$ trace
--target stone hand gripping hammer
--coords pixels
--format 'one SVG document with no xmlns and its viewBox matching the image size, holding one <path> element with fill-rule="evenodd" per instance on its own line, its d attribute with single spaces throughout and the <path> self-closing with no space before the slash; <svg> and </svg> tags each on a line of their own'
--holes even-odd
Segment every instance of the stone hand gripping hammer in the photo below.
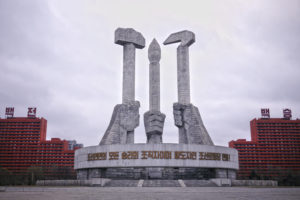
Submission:
<svg viewBox="0 0 300 200">
<path fill-rule="evenodd" d="M 130 144 L 134 143 L 134 130 L 139 124 L 139 109 L 140 105 L 138 101 L 135 101 L 135 48 L 141 49 L 145 47 L 145 40 L 141 33 L 138 32 L 131 28 L 118 28 L 115 32 L 115 43 L 123 46 L 123 72 L 122 95 L 122 103 L 115 106 L 110 123 L 101 141 L 100 140 L 100 145 L 117 144 Z"/>
<path fill-rule="evenodd" d="M 180 32 L 174 33 L 172 34 L 165 40 L 164 45 L 166 45 L 181 42 L 177 49 L 177 74 L 178 96 L 178 103 L 173 103 L 173 112 L 174 116 L 175 124 L 179 129 L 179 143 L 192 144 L 199 144 L 214 145 L 202 121 L 198 108 L 191 104 L 190 93 L 190 85 L 189 62 L 189 46 L 195 42 L 195 35 L 193 32 L 185 30 Z"/>
</svg>

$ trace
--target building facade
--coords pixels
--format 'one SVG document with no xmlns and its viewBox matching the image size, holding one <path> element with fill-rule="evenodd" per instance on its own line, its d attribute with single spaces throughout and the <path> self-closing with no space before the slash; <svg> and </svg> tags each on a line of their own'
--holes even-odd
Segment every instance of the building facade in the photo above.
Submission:
<svg viewBox="0 0 300 200">
<path fill-rule="evenodd" d="M 244 139 L 237 139 L 239 140 L 229 142 L 229 147 L 237 149 L 239 153 L 239 167 L 238 176 L 241 178 L 247 178 L 253 175 L 261 176 L 263 178 L 272 178 L 280 176 L 285 176 L 290 173 L 300 173 L 300 119 L 292 120 L 291 117 L 291 111 L 288 109 L 284 109 L 283 118 L 270 118 L 268 109 L 262 109 L 262 118 L 254 119 L 250 121 L 251 135 L 251 141 L 247 141 Z"/>
<path fill-rule="evenodd" d="M 74 168 L 74 148 L 70 151 L 68 141 L 57 138 L 53 138 L 50 140 L 46 140 L 47 125 L 47 121 L 46 119 L 28 115 L 27 117 L 18 117 L 8 116 L 4 119 L 0 119 L 0 166 L 15 174 L 23 175 L 26 174 L 31 167 L 39 167 L 43 169 L 43 174 L 47 177 L 57 177 L 66 172 L 75 175 Z M 74 145 L 76 146 L 76 140 Z"/>
</svg>

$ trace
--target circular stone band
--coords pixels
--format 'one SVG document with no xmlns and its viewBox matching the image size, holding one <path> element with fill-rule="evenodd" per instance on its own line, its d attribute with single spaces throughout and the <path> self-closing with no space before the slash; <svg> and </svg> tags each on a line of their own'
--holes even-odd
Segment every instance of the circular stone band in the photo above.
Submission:
<svg viewBox="0 0 300 200">
<path fill-rule="evenodd" d="M 92 146 L 79 149 L 75 151 L 75 164 L 74 168 L 77 170 L 95 168 L 113 168 L 136 167 L 182 167 L 205 168 L 231 169 L 236 170 L 239 168 L 238 161 L 238 153 L 235 149 L 226 147 L 218 146 L 187 144 L 167 144 L 126 144 L 106 145 Z"/>
</svg>

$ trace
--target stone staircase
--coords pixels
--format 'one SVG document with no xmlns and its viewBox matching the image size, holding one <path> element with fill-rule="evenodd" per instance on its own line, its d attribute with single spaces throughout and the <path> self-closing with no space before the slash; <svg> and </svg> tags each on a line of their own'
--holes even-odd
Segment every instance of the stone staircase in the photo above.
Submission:
<svg viewBox="0 0 300 200">
<path fill-rule="evenodd" d="M 179 184 L 178 180 L 144 180 L 142 187 L 181 187 L 180 182 Z"/>
<path fill-rule="evenodd" d="M 209 187 L 226 186 L 224 185 L 218 185 L 218 184 L 211 180 L 144 180 L 140 179 L 142 180 L 111 180 L 104 185 L 104 187 Z"/>
</svg>

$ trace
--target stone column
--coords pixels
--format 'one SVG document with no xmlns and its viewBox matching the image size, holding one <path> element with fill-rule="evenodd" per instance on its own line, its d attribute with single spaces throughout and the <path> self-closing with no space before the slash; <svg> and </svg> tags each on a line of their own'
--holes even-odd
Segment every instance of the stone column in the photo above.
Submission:
<svg viewBox="0 0 300 200">
<path fill-rule="evenodd" d="M 159 45 L 155 39 L 154 39 L 150 45 L 148 51 L 148 57 L 150 62 L 149 67 L 149 110 L 161 111 L 160 110 L 160 63 L 159 63 L 161 56 L 160 49 Z"/>
<path fill-rule="evenodd" d="M 123 91 L 122 98 L 122 103 L 126 103 L 124 104 L 131 102 L 135 100 L 135 47 L 133 43 L 128 43 L 123 46 L 123 76 L 122 93 Z"/>
<path fill-rule="evenodd" d="M 189 104 L 190 102 L 190 83 L 189 64 L 189 50 L 188 46 L 185 46 L 179 45 L 177 49 L 177 81 L 178 89 L 178 102 L 184 104 Z"/>
</svg>

